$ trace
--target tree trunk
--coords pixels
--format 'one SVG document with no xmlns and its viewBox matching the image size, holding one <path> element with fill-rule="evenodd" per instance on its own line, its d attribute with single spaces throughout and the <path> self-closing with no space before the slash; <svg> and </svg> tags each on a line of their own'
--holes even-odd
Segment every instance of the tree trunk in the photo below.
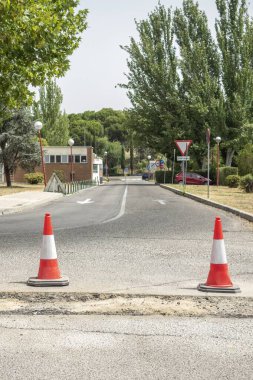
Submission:
<svg viewBox="0 0 253 380">
<path fill-rule="evenodd" d="M 231 168 L 232 162 L 232 161 L 234 154 L 235 151 L 231 148 L 228 148 L 226 154 L 226 166 L 230 166 Z"/>
<path fill-rule="evenodd" d="M 134 163 L 134 156 L 133 141 L 132 137 L 131 135 L 130 142 L 130 169 L 131 175 L 133 175 Z"/>
<path fill-rule="evenodd" d="M 6 182 L 7 183 L 7 187 L 11 187 L 12 183 L 11 185 L 11 173 L 9 169 L 5 164 L 4 166 L 4 170 Z"/>
</svg>

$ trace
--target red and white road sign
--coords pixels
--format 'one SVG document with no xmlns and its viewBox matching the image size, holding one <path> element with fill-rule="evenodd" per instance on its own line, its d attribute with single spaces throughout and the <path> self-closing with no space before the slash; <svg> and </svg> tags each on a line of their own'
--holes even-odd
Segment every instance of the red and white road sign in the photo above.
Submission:
<svg viewBox="0 0 253 380">
<path fill-rule="evenodd" d="M 175 140 L 175 142 L 182 155 L 184 156 L 186 152 L 187 152 L 189 148 L 192 143 L 192 140 Z"/>
</svg>

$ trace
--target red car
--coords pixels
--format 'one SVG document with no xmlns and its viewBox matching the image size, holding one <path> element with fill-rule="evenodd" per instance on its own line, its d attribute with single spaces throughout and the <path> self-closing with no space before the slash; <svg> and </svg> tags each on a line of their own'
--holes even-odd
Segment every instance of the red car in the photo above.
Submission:
<svg viewBox="0 0 253 380">
<path fill-rule="evenodd" d="M 186 184 L 205 185 L 207 185 L 208 183 L 208 178 L 206 178 L 196 173 L 186 173 Z M 183 182 L 183 173 L 181 172 L 175 176 L 175 181 L 180 184 L 184 183 Z M 209 180 L 209 184 L 211 184 L 212 182 L 213 181 Z"/>
</svg>

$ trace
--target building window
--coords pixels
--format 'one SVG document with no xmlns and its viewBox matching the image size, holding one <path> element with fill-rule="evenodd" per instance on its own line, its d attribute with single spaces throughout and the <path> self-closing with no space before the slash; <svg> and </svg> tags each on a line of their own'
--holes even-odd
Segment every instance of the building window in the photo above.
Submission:
<svg viewBox="0 0 253 380">
<path fill-rule="evenodd" d="M 80 155 L 75 155 L 75 163 L 80 163 Z"/>
<path fill-rule="evenodd" d="M 71 163 L 72 161 L 72 156 L 70 154 L 68 157 L 68 162 Z"/>
<path fill-rule="evenodd" d="M 55 163 L 55 156 L 54 155 L 50 155 L 50 163 Z"/>
<path fill-rule="evenodd" d="M 60 155 L 56 155 L 56 163 L 61 163 L 61 156 Z"/>
<path fill-rule="evenodd" d="M 61 162 L 64 163 L 68 163 L 68 156 L 66 155 L 62 155 L 61 158 Z"/>
<path fill-rule="evenodd" d="M 50 161 L 50 156 L 49 155 L 45 155 L 44 157 L 44 161 L 45 163 L 49 163 Z"/>
<path fill-rule="evenodd" d="M 93 164 L 93 173 L 98 173 L 98 165 L 97 164 Z"/>
<path fill-rule="evenodd" d="M 86 163 L 87 161 L 86 156 L 81 155 L 83 156 L 81 156 L 81 161 L 82 163 Z"/>
</svg>

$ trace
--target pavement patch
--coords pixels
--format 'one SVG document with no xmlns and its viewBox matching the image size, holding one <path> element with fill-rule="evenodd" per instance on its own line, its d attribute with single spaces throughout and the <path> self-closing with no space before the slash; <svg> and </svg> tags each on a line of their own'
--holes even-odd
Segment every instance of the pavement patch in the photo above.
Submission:
<svg viewBox="0 0 253 380">
<path fill-rule="evenodd" d="M 228 297 L 220 296 L 215 297 L 206 295 L 197 297 L 193 296 L 168 296 L 120 294 L 86 293 L 14 293 L 6 292 L 0 294 L 0 315 L 102 315 L 118 315 L 149 316 L 156 315 L 171 316 L 194 317 L 205 317 L 209 316 L 239 318 L 253 318 L 253 298 L 234 297 L 232 296 Z"/>
</svg>

